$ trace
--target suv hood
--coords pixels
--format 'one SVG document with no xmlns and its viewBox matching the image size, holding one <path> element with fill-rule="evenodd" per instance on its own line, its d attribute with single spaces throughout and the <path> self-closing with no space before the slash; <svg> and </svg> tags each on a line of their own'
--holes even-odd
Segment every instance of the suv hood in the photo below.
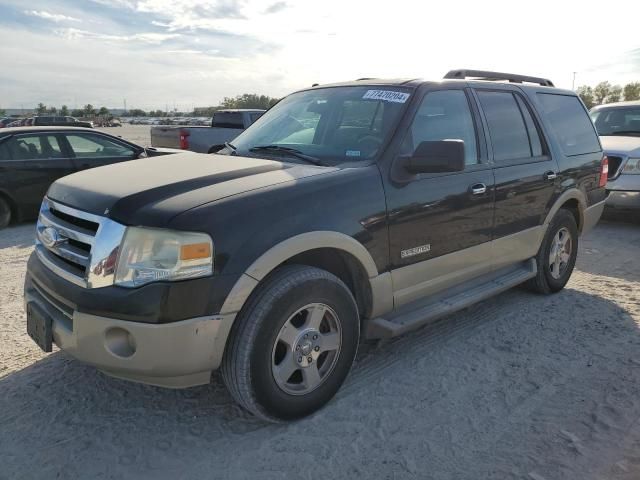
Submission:
<svg viewBox="0 0 640 480">
<path fill-rule="evenodd" d="M 640 137 L 622 136 L 599 136 L 604 152 L 624 154 L 631 156 L 636 156 L 640 155 Z"/>
<path fill-rule="evenodd" d="M 311 166 L 245 157 L 187 153 L 140 159 L 83 171 L 61 178 L 50 186 L 47 196 L 51 199 L 84 211 L 107 217 L 126 225 L 138 225 L 164 227 L 174 216 L 197 206 L 249 191 L 337 170 L 336 168 Z"/>
</svg>

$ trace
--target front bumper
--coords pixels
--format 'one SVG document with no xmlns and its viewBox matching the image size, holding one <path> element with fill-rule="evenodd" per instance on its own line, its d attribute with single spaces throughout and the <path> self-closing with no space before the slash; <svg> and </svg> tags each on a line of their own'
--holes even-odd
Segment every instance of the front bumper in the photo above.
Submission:
<svg viewBox="0 0 640 480">
<path fill-rule="evenodd" d="M 616 209 L 629 210 L 640 210 L 640 191 L 619 191 L 611 191 L 607 200 L 606 206 Z"/>
<path fill-rule="evenodd" d="M 609 195 L 607 201 L 606 206 L 614 209 L 629 210 L 633 210 L 640 209 L 640 175 L 631 175 L 623 173 L 614 180 L 607 182 L 607 188 Z"/>
<path fill-rule="evenodd" d="M 94 366 L 112 376 L 143 383 L 172 388 L 182 388 L 209 383 L 211 372 L 220 366 L 227 338 L 236 313 L 207 314 L 208 309 L 201 305 L 198 314 L 189 318 L 165 319 L 154 318 L 150 311 L 162 309 L 171 312 L 173 308 L 164 308 L 167 300 L 180 303 L 189 302 L 189 296 L 181 298 L 172 294 L 160 295 L 163 300 L 146 306 L 149 316 L 137 311 L 134 316 L 137 321 L 115 317 L 115 313 L 97 313 L 86 301 L 96 301 L 96 296 L 86 297 L 82 295 L 97 294 L 111 296 L 113 312 L 118 311 L 117 303 L 122 300 L 135 310 L 139 302 L 128 298 L 117 298 L 116 293 L 122 291 L 132 296 L 137 291 L 111 287 L 100 289 L 84 289 L 69 283 L 46 269 L 33 255 L 29 262 L 24 291 L 24 302 L 35 302 L 52 320 L 53 343 L 79 360 Z M 191 288 L 200 285 L 200 281 L 194 280 Z M 145 298 L 141 288 L 137 293 Z"/>
</svg>

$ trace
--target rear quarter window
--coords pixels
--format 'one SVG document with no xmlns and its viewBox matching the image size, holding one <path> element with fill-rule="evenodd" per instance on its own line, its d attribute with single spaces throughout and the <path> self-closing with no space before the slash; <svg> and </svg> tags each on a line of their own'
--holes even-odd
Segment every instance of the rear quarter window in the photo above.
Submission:
<svg viewBox="0 0 640 480">
<path fill-rule="evenodd" d="M 243 117 L 241 112 L 221 112 L 219 113 L 214 113 L 212 123 L 212 127 L 223 128 L 231 128 L 240 129 L 244 128 L 244 124 Z"/>
<path fill-rule="evenodd" d="M 601 151 L 601 148 L 594 127 L 585 109 L 578 98 L 570 95 L 538 93 L 538 98 L 542 108 L 542 113 L 549 123 L 564 153 L 568 156 L 573 156 Z"/>
</svg>

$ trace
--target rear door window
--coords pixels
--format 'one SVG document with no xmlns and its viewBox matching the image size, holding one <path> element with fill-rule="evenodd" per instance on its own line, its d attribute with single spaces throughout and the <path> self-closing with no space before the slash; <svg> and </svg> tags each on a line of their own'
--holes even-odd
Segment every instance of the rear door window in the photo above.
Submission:
<svg viewBox="0 0 640 480">
<path fill-rule="evenodd" d="M 595 130 L 586 110 L 576 96 L 556 94 L 538 93 L 538 98 L 542 107 L 543 114 L 548 120 L 558 140 L 563 151 L 567 156 L 571 156 L 597 152 L 601 149 Z"/>
<path fill-rule="evenodd" d="M 63 158 L 62 149 L 55 135 L 22 135 L 21 136 L 13 138 L 7 142 L 8 149 L 12 158 L 16 160 L 30 160 Z"/>
<path fill-rule="evenodd" d="M 532 154 L 535 157 L 543 155 L 543 146 L 541 140 L 540 135 L 529 109 L 520 96 L 516 94 L 515 97 L 521 110 L 523 116 L 527 127 Z"/>
<path fill-rule="evenodd" d="M 483 91 L 479 89 L 478 96 L 487 121 L 495 162 L 505 162 L 528 158 L 533 156 L 529 138 L 529 134 L 522 113 L 512 92 Z"/>
<path fill-rule="evenodd" d="M 212 124 L 212 127 L 223 128 L 231 128 L 240 129 L 244 128 L 243 116 L 241 112 L 222 112 L 218 113 L 214 113 Z"/>
</svg>

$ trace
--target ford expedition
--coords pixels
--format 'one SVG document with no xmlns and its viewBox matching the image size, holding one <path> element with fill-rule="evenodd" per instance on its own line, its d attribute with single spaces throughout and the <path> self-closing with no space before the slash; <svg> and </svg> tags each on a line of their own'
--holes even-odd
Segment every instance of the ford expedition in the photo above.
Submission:
<svg viewBox="0 0 640 480">
<path fill-rule="evenodd" d="M 441 81 L 371 79 L 307 88 L 284 98 L 217 155 L 187 153 L 113 165 L 73 174 L 54 182 L 43 201 L 37 226 L 35 250 L 29 260 L 24 293 L 28 333 L 43 350 L 51 351 L 53 345 L 115 377 L 174 388 L 206 384 L 218 368 L 232 396 L 249 411 L 267 420 L 280 421 L 303 417 L 325 405 L 339 389 L 354 362 L 360 339 L 386 339 L 405 333 L 524 282 L 541 295 L 562 291 L 574 268 L 580 236 L 596 225 L 605 204 L 608 163 L 586 108 L 574 92 L 555 88 L 547 79 L 493 72 L 454 70 Z"/>
</svg>

